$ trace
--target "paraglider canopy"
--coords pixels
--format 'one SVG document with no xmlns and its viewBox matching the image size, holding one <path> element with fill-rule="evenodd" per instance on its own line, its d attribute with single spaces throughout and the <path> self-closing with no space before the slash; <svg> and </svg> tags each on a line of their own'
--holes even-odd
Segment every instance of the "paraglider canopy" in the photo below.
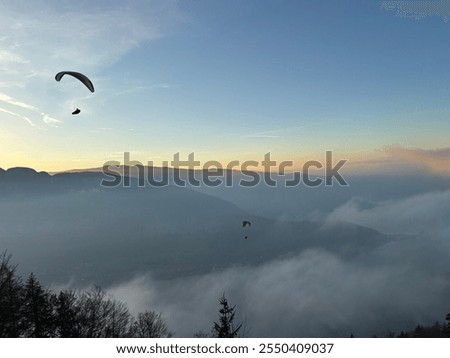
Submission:
<svg viewBox="0 0 450 358">
<path fill-rule="evenodd" d="M 73 113 L 72 111 L 72 115 L 76 115 L 80 113 L 82 111 L 78 108 L 76 108 L 76 109 Z"/>
<path fill-rule="evenodd" d="M 57 73 L 55 76 L 55 80 L 59 82 L 62 78 L 65 75 L 69 75 L 74 77 L 80 81 L 94 94 L 95 90 L 93 84 L 90 79 L 86 76 L 78 72 L 70 71 L 64 71 Z"/>
</svg>

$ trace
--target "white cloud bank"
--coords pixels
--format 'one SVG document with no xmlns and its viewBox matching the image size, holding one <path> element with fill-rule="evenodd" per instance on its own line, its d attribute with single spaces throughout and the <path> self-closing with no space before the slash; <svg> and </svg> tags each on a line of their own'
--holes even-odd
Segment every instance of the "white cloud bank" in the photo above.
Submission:
<svg viewBox="0 0 450 358">
<path fill-rule="evenodd" d="M 237 267 L 216 273 L 167 281 L 157 281 L 143 277 L 108 290 L 115 297 L 126 302 L 134 313 L 150 309 L 161 313 L 171 329 L 175 331 L 177 337 L 191 337 L 197 330 L 208 332 L 218 317 L 218 299 L 224 292 L 231 304 L 237 306 L 236 321 L 247 321 L 247 335 L 255 337 L 348 337 L 352 333 L 358 336 L 384 335 L 390 330 L 413 329 L 417 323 L 431 323 L 437 320 L 442 320 L 449 305 L 445 298 L 450 289 L 450 280 L 442 275 L 432 275 L 417 268 L 396 265 L 370 266 L 345 261 L 325 251 L 308 250 L 298 257 L 270 262 L 258 267 Z"/>
</svg>

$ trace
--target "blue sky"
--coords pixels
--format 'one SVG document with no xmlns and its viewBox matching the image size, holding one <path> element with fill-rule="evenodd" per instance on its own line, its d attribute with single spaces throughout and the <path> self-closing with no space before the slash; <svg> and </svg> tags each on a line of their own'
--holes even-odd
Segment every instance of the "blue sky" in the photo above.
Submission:
<svg viewBox="0 0 450 358">
<path fill-rule="evenodd" d="M 185 157 L 193 151 L 200 160 L 261 160 L 269 150 L 276 159 L 291 160 L 323 159 L 325 150 L 333 150 L 337 158 L 346 158 L 355 163 L 384 163 L 385 167 L 405 160 L 419 166 L 448 151 L 450 130 L 450 50 L 448 46 L 450 2 L 430 0 L 425 8 L 416 1 L 216 1 L 189 1 L 57 2 L 0 2 L 0 149 L 2 153 L 0 167 L 29 166 L 42 170 L 58 170 L 101 166 L 106 161 L 123 159 L 123 151 L 129 151 L 136 160 L 170 160 L 176 151 Z M 54 82 L 54 74 L 61 70 L 81 71 L 93 80 L 97 91 L 93 94 L 70 77 Z M 83 111 L 77 117 L 70 114 L 77 106 Z M 415 155 L 419 151 L 429 156 L 427 160 Z M 428 168 L 433 170 L 443 165 L 445 161 Z"/>
</svg>

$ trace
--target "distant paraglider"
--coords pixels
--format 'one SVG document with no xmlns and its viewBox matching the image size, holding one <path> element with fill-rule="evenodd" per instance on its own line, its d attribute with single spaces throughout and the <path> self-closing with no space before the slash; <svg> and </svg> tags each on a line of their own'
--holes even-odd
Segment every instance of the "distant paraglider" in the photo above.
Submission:
<svg viewBox="0 0 450 358">
<path fill-rule="evenodd" d="M 90 79 L 86 76 L 85 75 L 78 72 L 70 71 L 64 71 L 57 73 L 55 76 L 55 80 L 59 82 L 62 78 L 63 76 L 68 75 L 69 75 L 77 79 L 81 82 L 93 93 L 95 92 L 94 86 Z M 76 108 L 76 109 L 72 114 L 72 115 L 76 115 L 80 113 L 81 111 L 80 109 Z"/>
<path fill-rule="evenodd" d="M 247 220 L 243 220 L 245 221 L 242 221 L 242 227 L 244 228 L 248 226 L 249 227 L 251 227 L 251 222 Z M 248 239 L 248 236 L 246 235 L 245 234 L 244 239 Z"/>
</svg>

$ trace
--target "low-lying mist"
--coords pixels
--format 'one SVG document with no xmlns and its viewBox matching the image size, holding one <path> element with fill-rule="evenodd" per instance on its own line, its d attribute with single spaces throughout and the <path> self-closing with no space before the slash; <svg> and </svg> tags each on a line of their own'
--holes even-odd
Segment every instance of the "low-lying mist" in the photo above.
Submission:
<svg viewBox="0 0 450 358">
<path fill-rule="evenodd" d="M 450 223 L 450 191 L 441 177 L 416 176 L 403 188 L 398 177 L 360 180 L 346 188 L 254 188 L 244 192 L 242 188 L 223 188 L 217 191 L 170 186 L 163 188 L 101 188 L 99 173 L 81 173 L 49 175 L 28 170 L 16 170 L 0 174 L 0 218 L 0 248 L 11 253 L 22 277 L 32 272 L 47 286 L 83 288 L 96 284 L 101 285 L 117 298 L 125 301 L 133 311 L 155 310 L 162 313 L 170 328 L 179 337 L 188 337 L 200 330 L 207 332 L 217 318 L 218 299 L 224 292 L 232 304 L 237 304 L 237 319 L 246 322 L 246 335 L 266 337 L 362 336 L 383 335 L 389 330 L 413 329 L 416 324 L 427 324 L 443 319 L 449 307 L 450 279 Z M 242 220 L 251 220 L 251 227 L 242 228 Z"/>
</svg>

